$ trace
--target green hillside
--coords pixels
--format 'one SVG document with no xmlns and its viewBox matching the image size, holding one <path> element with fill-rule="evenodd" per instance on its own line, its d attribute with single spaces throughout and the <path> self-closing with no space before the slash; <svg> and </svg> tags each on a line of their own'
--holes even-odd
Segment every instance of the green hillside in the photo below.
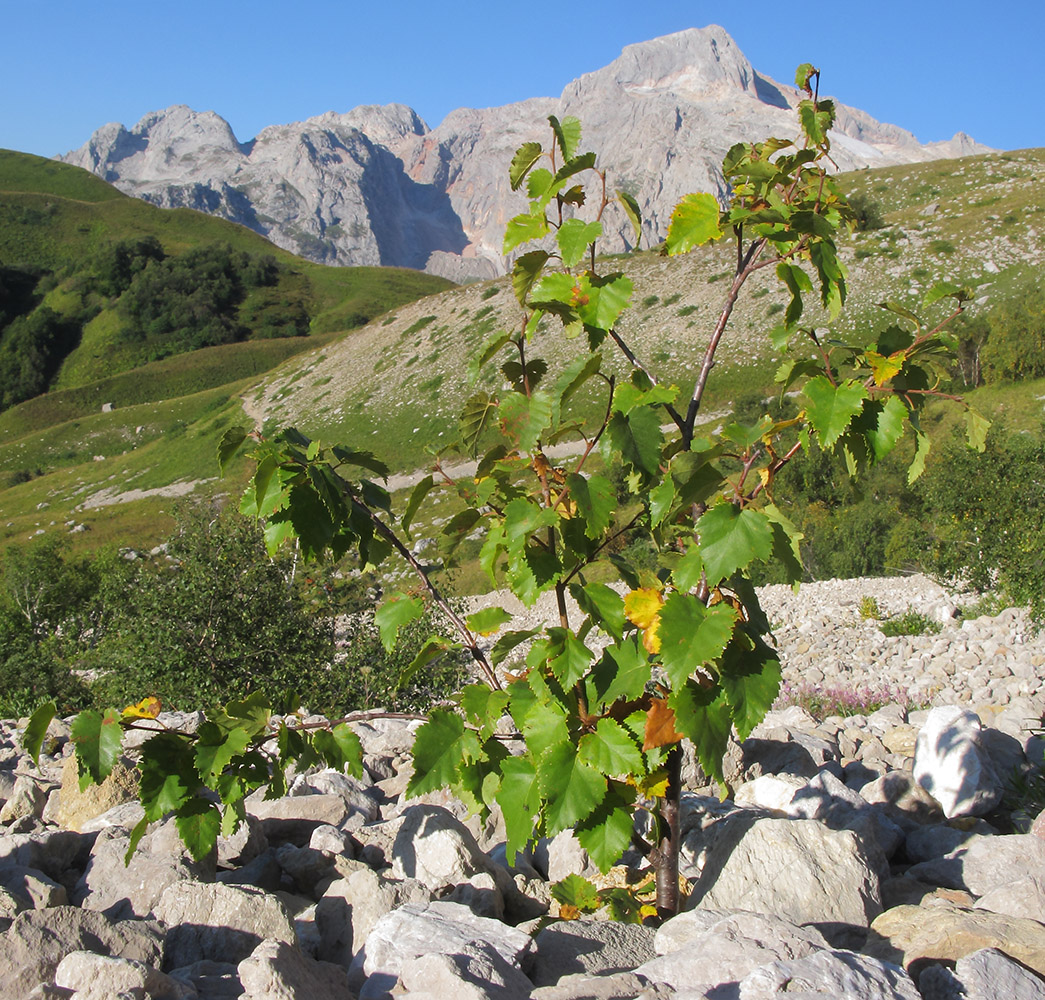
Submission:
<svg viewBox="0 0 1045 1000">
<path fill-rule="evenodd" d="M 295 337 L 354 328 L 398 305 L 451 286 L 447 281 L 407 270 L 376 268 L 330 268 L 300 260 L 244 227 L 186 209 L 164 210 L 124 195 L 84 170 L 30 155 L 0 150 L 0 387 L 0 410 L 50 389 L 72 389 L 186 350 L 253 339 Z"/>
<path fill-rule="evenodd" d="M 244 466 L 218 481 L 213 456 L 220 434 L 230 424 L 297 425 L 309 434 L 374 450 L 399 471 L 424 466 L 430 449 L 452 438 L 461 403 L 475 389 L 466 372 L 466 359 L 492 332 L 517 323 L 517 306 L 507 278 L 457 288 L 411 272 L 324 268 L 285 255 L 246 230 L 192 212 L 166 212 L 118 195 L 90 202 L 113 189 L 70 167 L 38 161 L 52 168 L 56 191 L 82 183 L 85 198 L 73 203 L 54 193 L 26 195 L 40 212 L 53 203 L 57 230 L 88 241 L 93 225 L 114 225 L 113 234 L 156 235 L 166 250 L 193 248 L 193 233 L 206 230 L 238 252 L 271 254 L 285 268 L 278 285 L 253 288 L 239 308 L 264 313 L 266 296 L 288 289 L 310 304 L 311 337 L 246 341 L 192 351 L 106 378 L 78 377 L 75 352 L 62 368 L 55 390 L 0 413 L 0 544 L 56 530 L 89 547 L 110 540 L 141 547 L 161 540 L 177 495 L 237 494 Z M 1019 310 L 1033 307 L 1045 263 L 1045 149 L 855 172 L 843 179 L 861 211 L 863 225 L 841 248 L 849 273 L 850 301 L 836 336 L 868 339 L 891 321 L 879 304 L 890 300 L 915 309 L 926 289 L 941 279 L 974 285 L 977 299 L 955 328 L 978 372 L 953 371 L 953 391 L 975 390 L 981 410 L 1013 429 L 1039 429 L 1045 368 L 1006 369 L 1005 349 L 1033 359 L 1035 347 L 1018 345 L 1015 333 L 1026 326 Z M 663 381 L 690 381 L 725 292 L 732 262 L 727 247 L 670 259 L 645 250 L 620 259 L 636 288 L 620 326 Z M 765 333 L 779 322 L 786 298 L 773 275 L 763 271 L 750 283 L 731 322 L 707 407 L 711 417 L 774 394 L 773 375 L 780 362 Z M 79 360 L 111 336 L 119 313 L 101 311 L 79 347 Z M 554 369 L 573 349 L 548 326 L 534 345 Z M 45 295 L 56 314 L 76 291 L 60 280 Z M 950 435 L 950 416 L 933 422 L 932 432 L 942 443 Z M 128 231 L 112 222 L 117 208 L 144 228 Z M 31 158 L 15 157 L 0 164 L 14 178 Z M 35 226 L 27 226 L 20 245 L 45 242 Z M 7 221 L 0 225 L 0 248 L 16 245 Z M 377 317 L 346 335 L 335 333 L 356 326 L 356 311 Z M 435 286 L 444 290 L 423 299 L 417 296 Z"/>
</svg>

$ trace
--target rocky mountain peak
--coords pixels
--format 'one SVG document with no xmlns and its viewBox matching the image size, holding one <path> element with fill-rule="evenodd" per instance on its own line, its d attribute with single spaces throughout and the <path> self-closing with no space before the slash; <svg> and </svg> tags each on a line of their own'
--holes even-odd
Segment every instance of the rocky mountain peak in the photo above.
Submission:
<svg viewBox="0 0 1045 1000">
<path fill-rule="evenodd" d="M 799 93 L 757 72 L 724 29 L 713 24 L 627 46 L 615 61 L 568 84 L 558 99 L 533 98 L 503 107 L 455 110 L 433 130 L 410 108 L 401 104 L 367 105 L 263 129 L 252 141 L 240 143 L 223 117 L 179 105 L 149 114 L 130 130 L 114 123 L 99 129 L 83 147 L 60 158 L 95 172 L 124 191 L 162 206 L 188 206 L 242 223 L 289 250 L 320 262 L 343 265 L 380 264 L 422 268 L 457 280 L 492 276 L 504 270 L 501 247 L 506 221 L 524 206 L 522 197 L 508 189 L 506 173 L 513 152 L 523 140 L 547 141 L 547 115 L 577 115 L 584 125 L 584 146 L 598 151 L 615 187 L 625 187 L 638 201 L 644 220 L 644 243 L 662 240 L 676 200 L 690 191 L 726 192 L 719 164 L 732 143 L 796 132 L 792 111 Z M 909 132 L 839 103 L 832 154 L 841 170 L 987 152 L 962 132 L 944 143 L 922 144 Z M 609 221 L 603 248 L 610 252 L 630 247 L 630 228 L 624 219 L 616 232 Z"/>
<path fill-rule="evenodd" d="M 565 103 L 610 88 L 618 88 L 634 94 L 668 92 L 693 100 L 739 92 L 757 98 L 755 70 L 726 31 L 716 24 L 702 29 L 689 29 L 625 47 L 618 58 L 602 69 L 586 74 L 566 86 L 561 98 Z"/>
</svg>

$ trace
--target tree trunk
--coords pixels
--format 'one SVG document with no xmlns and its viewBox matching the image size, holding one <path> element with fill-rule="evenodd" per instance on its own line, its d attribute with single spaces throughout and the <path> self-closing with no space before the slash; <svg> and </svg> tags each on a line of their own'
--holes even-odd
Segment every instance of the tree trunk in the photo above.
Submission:
<svg viewBox="0 0 1045 1000">
<path fill-rule="evenodd" d="M 659 917 L 664 921 L 678 913 L 680 901 L 679 885 L 680 813 L 682 747 L 677 743 L 669 752 L 667 759 L 668 785 L 665 796 L 659 800 L 657 842 L 651 856 L 656 878 L 656 903 Z"/>
</svg>

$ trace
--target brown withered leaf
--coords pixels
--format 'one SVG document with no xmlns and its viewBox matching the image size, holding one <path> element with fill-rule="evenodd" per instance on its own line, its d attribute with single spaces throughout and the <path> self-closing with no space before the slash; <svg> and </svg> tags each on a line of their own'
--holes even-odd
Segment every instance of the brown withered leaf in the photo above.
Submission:
<svg viewBox="0 0 1045 1000">
<path fill-rule="evenodd" d="M 676 730 L 674 725 L 675 715 L 665 699 L 654 699 L 647 713 L 643 750 L 647 751 L 654 748 L 673 744 L 681 740 L 682 736 Z"/>
</svg>

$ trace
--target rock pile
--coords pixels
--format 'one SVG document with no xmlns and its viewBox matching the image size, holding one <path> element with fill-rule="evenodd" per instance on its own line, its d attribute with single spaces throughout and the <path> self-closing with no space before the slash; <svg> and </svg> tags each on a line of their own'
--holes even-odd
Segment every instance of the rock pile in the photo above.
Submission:
<svg viewBox="0 0 1045 1000">
<path fill-rule="evenodd" d="M 53 722 L 38 769 L 21 752 L 15 723 L 0 724 L 0 930 L 0 998 L 243 1000 L 422 998 L 759 1000 L 785 995 L 870 999 L 1045 998 L 1045 818 L 1032 825 L 1002 792 L 1014 774 L 1043 759 L 1041 745 L 1027 726 L 1045 711 L 1045 666 L 1040 645 L 1018 612 L 947 627 L 937 636 L 889 641 L 856 612 L 869 587 L 883 610 L 943 610 L 951 599 L 922 581 L 845 581 L 804 587 L 798 599 L 771 587 L 763 595 L 794 684 L 819 672 L 818 684 L 901 684 L 936 707 L 915 709 L 898 700 L 866 716 L 831 717 L 819 722 L 797 705 L 773 711 L 745 743 L 731 745 L 725 766 L 731 797 L 721 801 L 691 760 L 684 797 L 682 871 L 690 887 L 684 911 L 656 929 L 601 919 L 561 920 L 549 884 L 572 872 L 596 875 L 571 832 L 543 842 L 508 866 L 499 816 L 482 825 L 447 794 L 404 800 L 415 723 L 375 719 L 356 725 L 366 754 L 362 780 L 327 770 L 300 773 L 283 799 L 248 799 L 248 821 L 200 864 L 187 857 L 170 821 L 155 824 L 124 866 L 131 831 L 142 813 L 134 798 L 133 746 L 121 768 L 102 787 L 79 792 L 67 723 Z M 182 728 L 200 723 L 191 714 L 165 720 Z"/>
</svg>

